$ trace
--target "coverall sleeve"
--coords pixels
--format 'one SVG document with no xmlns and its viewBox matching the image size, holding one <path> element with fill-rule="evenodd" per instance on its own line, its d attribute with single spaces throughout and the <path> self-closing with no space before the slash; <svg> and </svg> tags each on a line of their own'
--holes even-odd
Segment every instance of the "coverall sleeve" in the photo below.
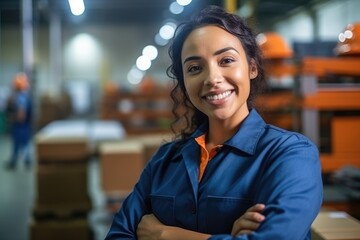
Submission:
<svg viewBox="0 0 360 240">
<path fill-rule="evenodd" d="M 299 240 L 310 239 L 310 228 L 320 209 L 322 202 L 323 185 L 321 175 L 321 169 L 318 148 L 312 143 L 297 136 L 293 136 L 288 139 L 275 151 L 268 158 L 263 175 L 259 181 L 257 197 L 258 203 L 263 203 L 267 206 L 263 213 L 266 218 L 256 231 L 250 234 L 237 236 L 225 235 L 214 235 L 208 239 L 215 240 L 228 240 L 233 239 L 244 240 L 248 239 L 257 240 L 275 240 L 286 240 L 284 239 Z"/>
</svg>

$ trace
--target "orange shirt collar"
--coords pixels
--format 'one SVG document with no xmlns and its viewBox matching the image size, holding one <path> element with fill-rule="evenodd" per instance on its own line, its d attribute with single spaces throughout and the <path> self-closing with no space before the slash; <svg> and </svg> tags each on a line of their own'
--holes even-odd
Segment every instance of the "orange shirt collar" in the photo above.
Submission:
<svg viewBox="0 0 360 240">
<path fill-rule="evenodd" d="M 200 147 L 200 157 L 199 174 L 199 178 L 198 176 L 199 181 L 201 180 L 208 162 L 216 155 L 218 149 L 221 145 L 216 146 L 208 152 L 206 148 L 206 137 L 207 133 L 204 134 L 196 138 L 195 139 L 195 140 L 198 144 Z"/>
</svg>

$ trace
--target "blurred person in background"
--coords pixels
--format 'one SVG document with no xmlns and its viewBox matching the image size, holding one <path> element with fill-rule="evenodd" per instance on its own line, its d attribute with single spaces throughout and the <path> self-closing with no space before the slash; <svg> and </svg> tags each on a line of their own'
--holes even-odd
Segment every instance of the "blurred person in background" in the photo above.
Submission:
<svg viewBox="0 0 360 240">
<path fill-rule="evenodd" d="M 16 167 L 18 159 L 23 156 L 26 168 L 31 168 L 32 160 L 30 142 L 32 134 L 32 103 L 30 93 L 30 84 L 27 75 L 24 73 L 17 73 L 14 77 L 12 83 L 13 88 L 13 92 L 8 100 L 6 112 L 9 125 L 12 142 L 12 148 L 11 155 L 9 160 L 6 164 L 7 169 L 13 169 Z"/>
</svg>

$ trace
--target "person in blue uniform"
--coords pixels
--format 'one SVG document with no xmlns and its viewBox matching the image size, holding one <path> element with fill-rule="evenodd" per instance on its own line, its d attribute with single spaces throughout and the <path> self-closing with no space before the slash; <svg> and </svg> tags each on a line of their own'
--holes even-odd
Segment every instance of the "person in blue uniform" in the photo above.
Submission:
<svg viewBox="0 0 360 240">
<path fill-rule="evenodd" d="M 29 91 L 30 87 L 28 79 L 25 73 L 17 73 L 13 80 L 13 85 L 14 91 L 13 95 L 9 98 L 7 110 L 8 117 L 10 125 L 10 130 L 12 141 L 12 150 L 10 159 L 7 165 L 7 169 L 13 169 L 16 167 L 18 159 L 23 156 L 27 168 L 31 168 L 32 158 L 30 148 L 30 142 L 32 134 L 32 106 L 31 99 Z"/>
<path fill-rule="evenodd" d="M 260 49 L 256 43 L 254 34 L 241 17 L 227 12 L 220 7 L 208 6 L 190 20 L 178 26 L 169 52 L 172 63 L 167 72 L 177 83 L 171 93 L 174 102 L 174 109 L 179 125 L 173 127 L 181 134 L 174 141 L 163 144 L 148 163 L 141 175 L 139 180 L 114 217 L 106 239 L 262 239 L 280 240 L 284 239 L 299 240 L 310 239 L 310 227 L 318 213 L 322 203 L 322 183 L 318 147 L 306 137 L 298 133 L 288 131 L 265 123 L 252 104 L 253 97 L 261 90 L 265 80 Z"/>
</svg>

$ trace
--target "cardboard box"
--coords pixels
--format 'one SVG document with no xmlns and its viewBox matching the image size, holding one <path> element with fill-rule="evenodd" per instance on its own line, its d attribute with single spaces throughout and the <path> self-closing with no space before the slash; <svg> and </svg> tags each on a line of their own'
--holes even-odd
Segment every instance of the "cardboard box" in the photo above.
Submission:
<svg viewBox="0 0 360 240">
<path fill-rule="evenodd" d="M 144 147 L 144 166 L 150 160 L 161 145 L 172 140 L 173 135 L 171 134 L 147 134 L 145 135 L 140 135 L 129 137 L 126 139 L 137 141 L 142 143 Z"/>
<path fill-rule="evenodd" d="M 360 240 L 360 229 L 359 231 L 341 232 L 330 232 L 320 233 L 312 232 L 312 240 Z"/>
<path fill-rule="evenodd" d="M 91 209 L 91 202 L 88 193 L 88 185 L 87 162 L 80 162 L 78 163 L 62 163 L 42 164 L 38 165 L 37 178 L 37 200 L 36 198 L 34 213 L 39 216 L 54 215 L 58 217 L 67 217 L 72 215 L 86 212 Z"/>
<path fill-rule="evenodd" d="M 311 228 L 312 234 L 312 240 L 353 240 L 357 239 L 360 240 L 360 221 L 352 217 L 345 212 L 339 211 L 321 211 L 318 215 L 313 223 Z"/>
<path fill-rule="evenodd" d="M 86 219 L 75 219 L 73 220 L 61 221 L 57 220 L 47 221 L 32 221 L 30 224 L 30 239 L 33 240 L 65 240 L 65 239 L 69 240 L 73 239 L 80 240 L 93 240 L 93 234 L 88 222 Z"/>
<path fill-rule="evenodd" d="M 83 161 L 88 159 L 90 152 L 88 144 L 88 139 L 85 137 L 60 137 L 41 135 L 41 134 L 36 136 L 35 141 L 37 156 L 39 163 L 44 162 L 69 161 Z"/>
<path fill-rule="evenodd" d="M 102 186 L 105 192 L 123 192 L 125 193 L 131 191 L 138 180 L 141 173 L 144 167 L 144 148 L 142 143 L 138 141 L 130 140 L 125 141 L 109 143 L 104 143 L 100 145 L 101 174 L 102 182 Z"/>
</svg>

